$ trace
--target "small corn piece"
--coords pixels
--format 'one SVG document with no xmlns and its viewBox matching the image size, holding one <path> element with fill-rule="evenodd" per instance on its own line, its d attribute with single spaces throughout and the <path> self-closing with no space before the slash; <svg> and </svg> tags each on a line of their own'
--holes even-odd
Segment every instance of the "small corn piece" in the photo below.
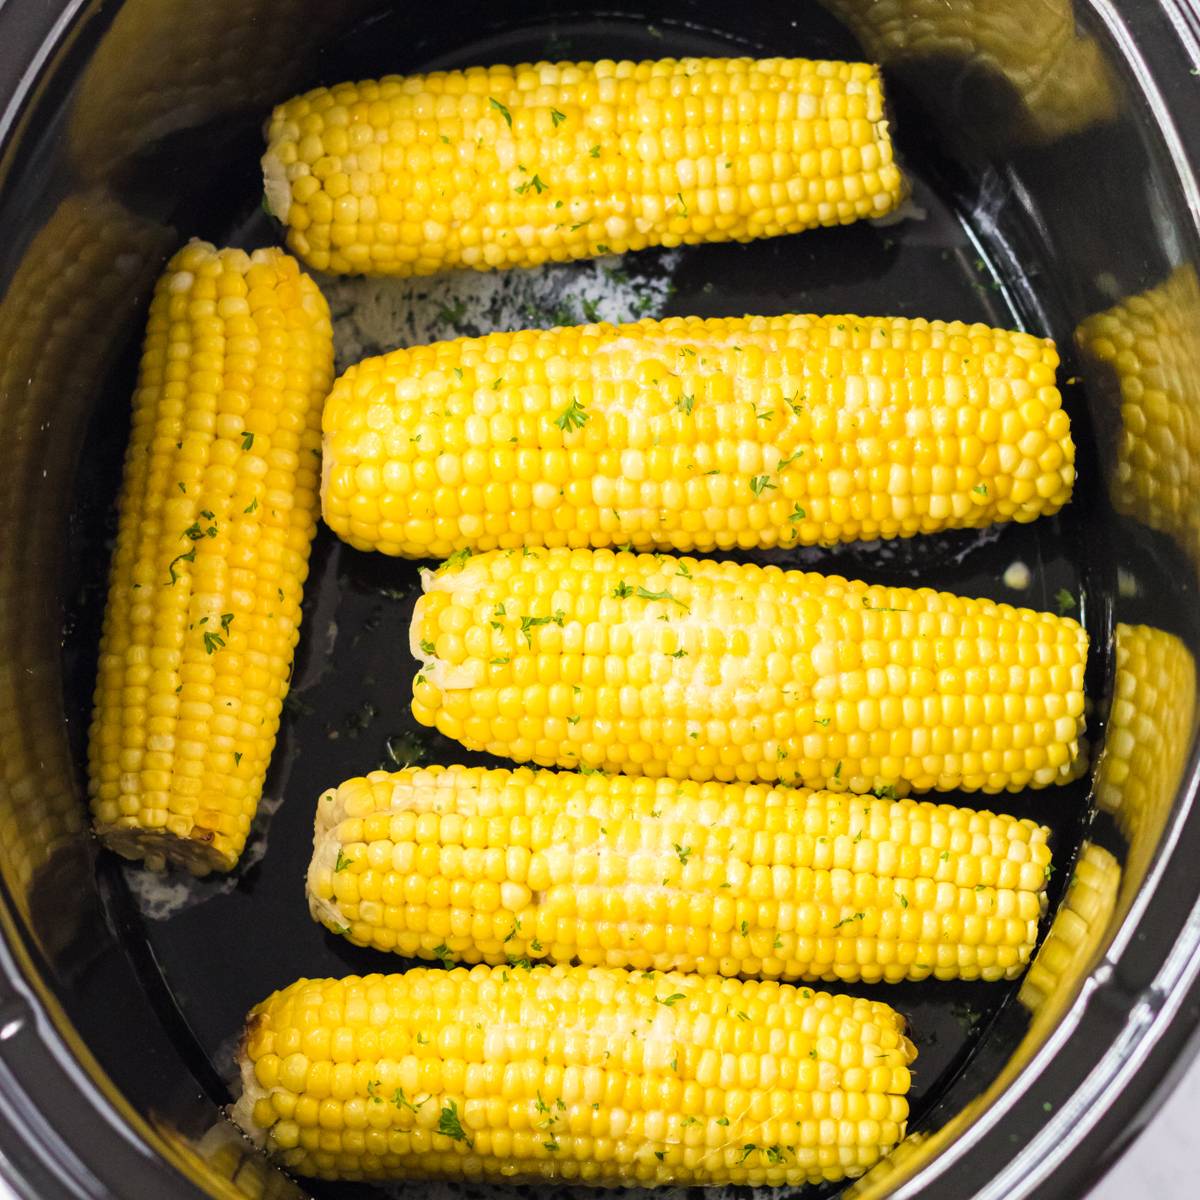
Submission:
<svg viewBox="0 0 1200 1200">
<path fill-rule="evenodd" d="M 1105 312 L 1087 318 L 1075 332 L 1084 359 L 1098 370 L 1106 396 L 1121 415 L 1111 468 L 1105 472 L 1114 509 L 1170 536 L 1194 559 L 1200 556 L 1200 353 L 1200 282 L 1191 264 L 1177 268 L 1167 280 L 1141 294 L 1130 296 Z"/>
<path fill-rule="evenodd" d="M 170 859 L 197 873 L 233 867 L 246 839 L 272 751 L 298 633 L 301 593 L 316 516 L 320 408 L 332 377 L 332 333 L 328 309 L 316 287 L 291 258 L 274 249 L 246 253 L 193 242 L 176 254 L 159 283 L 150 310 L 133 416 L 101 644 L 89 753 L 89 783 L 95 827 L 103 841 L 121 854 L 160 868 Z"/>
<path fill-rule="evenodd" d="M 324 415 L 323 515 L 334 531 L 358 548 L 421 558 L 524 545 L 659 547 L 702 551 L 841 542 L 1033 519 L 1059 510 L 1072 494 L 1075 451 L 1055 380 L 1058 355 L 1050 340 L 955 322 L 827 316 L 688 318 L 495 334 L 396 351 L 355 365 L 336 382 Z"/>
<path fill-rule="evenodd" d="M 742 785 L 540 771 L 434 766 L 354 778 L 320 797 L 307 890 L 313 918 L 361 945 L 421 958 L 502 964 L 515 959 L 713 974 L 871 982 L 926 978 L 998 980 L 1020 976 L 1034 949 L 1050 868 L 1049 831 L 1031 821 L 932 803 Z"/>
<path fill-rule="evenodd" d="M 689 1184 L 791 1185 L 856 1177 L 904 1137 L 913 1049 L 900 1016 L 885 1004 L 768 982 L 580 967 L 479 968 L 415 969 L 401 975 L 297 982 L 251 1010 L 240 1054 L 243 1089 L 232 1115 L 244 1131 L 295 1173 L 327 1179 L 502 1179 L 507 1182 L 560 1180 L 597 1186 Z"/>
<path fill-rule="evenodd" d="M 270 121 L 263 164 L 267 207 L 286 224 L 288 245 L 315 268 L 336 273 L 419 276 L 458 266 L 484 269 L 536 265 L 657 246 L 761 238 L 882 215 L 900 203 L 906 189 L 892 154 L 878 69 L 868 64 L 782 59 L 689 58 L 654 61 L 502 65 L 321 87 L 277 107 Z"/>
<path fill-rule="evenodd" d="M 923 589 L 892 588 L 770 567 L 606 551 L 525 549 L 457 558 L 425 579 L 410 631 L 411 649 L 423 664 L 414 684 L 413 715 L 468 747 L 526 762 L 680 778 L 779 782 L 862 792 L 905 784 L 917 789 L 1002 791 L 1063 782 L 1080 773 L 1087 635 L 1074 620 Z"/>
</svg>

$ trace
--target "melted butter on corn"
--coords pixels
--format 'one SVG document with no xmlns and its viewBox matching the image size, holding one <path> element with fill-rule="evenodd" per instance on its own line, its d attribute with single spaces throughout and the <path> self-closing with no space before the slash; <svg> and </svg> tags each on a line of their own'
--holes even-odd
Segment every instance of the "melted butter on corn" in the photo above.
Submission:
<svg viewBox="0 0 1200 1200">
<path fill-rule="evenodd" d="M 426 573 L 410 631 L 411 652 L 423 663 L 413 685 L 413 714 L 463 744 L 522 762 L 681 778 L 779 782 L 862 792 L 906 783 L 917 789 L 1000 791 L 1065 782 L 1083 770 L 1084 676 L 1088 636 L 1075 620 L 925 589 L 890 588 L 770 567 L 606 551 L 525 548 L 457 558 L 437 573 Z"/>
<path fill-rule="evenodd" d="M 731 1184 L 778 1185 L 857 1177 L 904 1136 L 913 1045 L 905 1036 L 903 1019 L 885 1004 L 781 984 L 606 968 L 482 966 L 448 971 L 415 969 L 401 975 L 301 981 L 265 1000 L 250 1013 L 240 1055 L 243 1088 L 232 1114 L 239 1125 L 291 1171 L 327 1179 L 447 1179 L 562 1180 L 596 1185 Z"/>
<path fill-rule="evenodd" d="M 1033 951 L 1050 869 L 1049 831 L 1031 821 L 931 803 L 754 786 L 525 770 L 456 767 L 412 768 L 349 780 L 320 798 L 307 888 L 313 917 L 359 944 L 409 956 L 498 964 L 523 959 L 716 974 L 876 982 L 928 977 L 994 980 L 1019 976 Z"/>
</svg>

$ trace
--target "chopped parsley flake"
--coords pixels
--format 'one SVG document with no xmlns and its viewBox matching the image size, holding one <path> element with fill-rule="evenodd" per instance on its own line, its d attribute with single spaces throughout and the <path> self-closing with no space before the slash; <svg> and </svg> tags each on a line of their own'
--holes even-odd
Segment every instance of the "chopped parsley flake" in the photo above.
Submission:
<svg viewBox="0 0 1200 1200">
<path fill-rule="evenodd" d="M 580 429 L 585 425 L 589 418 L 587 413 L 583 406 L 579 404 L 577 398 L 573 397 L 570 403 L 555 420 L 555 424 L 559 429 L 569 432 L 573 430 Z"/>
<path fill-rule="evenodd" d="M 194 546 L 187 552 L 179 555 L 174 558 L 169 565 L 170 585 L 174 585 L 178 579 L 178 575 L 174 569 L 175 565 L 181 561 L 190 563 L 194 563 L 196 556 L 196 547 Z"/>
<path fill-rule="evenodd" d="M 414 1102 L 409 1100 L 405 1093 L 403 1088 L 398 1087 L 394 1091 L 391 1102 L 399 1109 L 407 1108 L 414 1113 L 430 1098 L 428 1096 L 421 1100 Z"/>
<path fill-rule="evenodd" d="M 666 600 L 676 604 L 687 611 L 687 605 L 673 596 L 670 592 L 665 590 L 657 592 L 652 592 L 643 586 L 639 586 L 636 590 L 636 594 L 638 598 L 649 600 Z"/>
<path fill-rule="evenodd" d="M 454 1101 L 448 1101 L 439 1114 L 437 1132 L 445 1135 L 456 1141 L 465 1141 L 468 1146 L 472 1146 L 473 1142 L 463 1127 Z"/>
<path fill-rule="evenodd" d="M 492 108 L 499 112 L 506 122 L 506 123 L 511 130 L 513 123 L 511 113 L 507 107 L 493 97 L 489 97 L 489 102 Z"/>
</svg>

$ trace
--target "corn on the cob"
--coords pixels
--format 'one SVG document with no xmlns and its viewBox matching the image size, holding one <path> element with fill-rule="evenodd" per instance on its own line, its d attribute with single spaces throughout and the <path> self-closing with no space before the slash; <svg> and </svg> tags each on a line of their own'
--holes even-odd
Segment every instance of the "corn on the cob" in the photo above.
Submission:
<svg viewBox="0 0 1200 1200">
<path fill-rule="evenodd" d="M 863 792 L 906 783 L 917 789 L 1001 791 L 1063 782 L 1079 771 L 1087 635 L 1075 620 L 922 589 L 890 588 L 770 567 L 606 551 L 523 549 L 456 558 L 436 574 L 426 573 L 410 631 L 411 650 L 423 665 L 414 683 L 413 715 L 466 745 L 517 760 L 677 778 L 774 781 Z"/>
<path fill-rule="evenodd" d="M 1191 264 L 1178 268 L 1165 282 L 1082 322 L 1075 334 L 1083 354 L 1100 369 L 1119 406 L 1121 425 L 1115 448 L 1115 460 L 1107 475 L 1113 508 L 1173 537 L 1193 557 L 1200 556 L 1200 354 L 1200 283 Z"/>
<path fill-rule="evenodd" d="M 297 982 L 253 1009 L 241 1054 L 243 1089 L 233 1115 L 244 1130 L 300 1175 L 348 1179 L 429 1178 L 569 1181 L 588 1184 L 796 1184 L 857 1176 L 903 1137 L 913 1049 L 900 1016 L 884 1004 L 775 983 L 576 967 L 480 968 L 447 971 L 416 969 L 402 975 Z"/>
<path fill-rule="evenodd" d="M 287 225 L 288 246 L 316 268 L 337 273 L 420 275 L 458 266 L 484 269 L 541 264 L 662 245 L 761 238 L 880 215 L 897 206 L 904 193 L 903 179 L 893 160 L 879 75 L 873 65 L 795 59 L 690 58 L 639 62 L 543 63 L 474 68 L 319 88 L 277 107 L 270 122 L 263 165 L 268 206 Z"/>
<path fill-rule="evenodd" d="M 332 332 L 326 303 L 292 258 L 272 249 L 248 254 L 193 242 L 178 253 L 161 279 L 151 306 L 128 447 L 90 736 L 90 790 L 96 830 L 109 847 L 156 867 L 171 859 L 198 873 L 234 866 L 248 833 L 272 750 L 298 632 L 301 592 L 316 515 L 320 407 L 332 376 Z"/>
<path fill-rule="evenodd" d="M 1178 637 L 1151 626 L 1117 623 L 1114 640 L 1116 665 L 1112 705 L 1095 776 L 1095 795 L 1098 808 L 1112 813 L 1130 845 L 1124 872 L 1140 886 L 1143 871 L 1158 847 L 1159 837 L 1183 775 L 1196 718 L 1197 684 L 1196 665 L 1192 654 Z"/>
<path fill-rule="evenodd" d="M 1034 948 L 1051 858 L 1047 830 L 1030 821 L 942 805 L 742 785 L 537 771 L 434 767 L 354 778 L 320 797 L 307 889 L 312 916 L 356 943 L 410 956 L 498 964 L 523 959 L 731 975 L 876 982 L 928 977 L 994 980 L 1019 976 Z"/>
<path fill-rule="evenodd" d="M 992 120 L 985 136 L 1026 143 L 1050 142 L 1117 115 L 1117 96 L 1100 45 L 1092 38 L 1078 35 L 1071 0 L 864 0 L 822 0 L 823 5 L 847 24 L 872 57 L 894 72 L 910 66 L 919 84 L 938 86 L 940 81 L 930 70 L 930 65 L 944 59 L 957 65 L 970 62 L 973 89 L 979 87 L 976 73 L 996 75 L 1011 87 L 1021 107 L 1010 120 Z"/>
<path fill-rule="evenodd" d="M 967 324 L 842 316 L 715 319 L 686 318 L 498 334 L 400 350 L 355 365 L 336 382 L 324 415 L 323 512 L 334 531 L 358 548 L 421 557 L 528 544 L 710 550 L 821 543 L 910 535 L 1054 513 L 1070 498 L 1075 451 L 1055 381 L 1056 350 L 1049 340 Z"/>
</svg>

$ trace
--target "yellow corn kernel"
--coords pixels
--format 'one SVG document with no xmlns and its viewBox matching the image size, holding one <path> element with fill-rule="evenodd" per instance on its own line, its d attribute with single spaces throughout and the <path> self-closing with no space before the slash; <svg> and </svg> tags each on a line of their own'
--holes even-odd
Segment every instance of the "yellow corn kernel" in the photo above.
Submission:
<svg viewBox="0 0 1200 1200">
<path fill-rule="evenodd" d="M 769 237 L 886 214 L 901 201 L 906 185 L 893 159 L 878 69 L 868 64 L 782 59 L 689 58 L 655 61 L 498 65 L 318 88 L 277 107 L 269 123 L 263 166 L 267 206 L 286 224 L 288 246 L 318 270 L 352 274 L 421 275 L 459 266 L 483 269 L 528 266 L 660 246 Z"/>
<path fill-rule="evenodd" d="M 1051 863 L 1047 829 L 1027 820 L 923 802 L 744 785 L 528 770 L 493 770 L 452 766 L 374 773 L 327 792 L 319 799 L 307 891 L 313 918 L 359 944 L 412 957 L 498 964 L 527 960 L 729 975 L 877 982 L 928 977 L 994 980 L 1018 977 L 1034 951 Z M 487 848 L 470 847 L 474 823 L 486 825 Z"/>
<path fill-rule="evenodd" d="M 775 782 L 864 793 L 905 783 L 915 789 L 1002 791 L 1064 782 L 1081 772 L 1087 635 L 1075 620 L 945 593 L 879 586 L 769 567 L 622 552 L 527 548 L 457 557 L 437 573 L 425 573 L 410 632 L 411 651 L 422 663 L 413 688 L 413 715 L 466 746 L 524 762 L 679 778 Z"/>
<path fill-rule="evenodd" d="M 1052 515 L 1071 497 L 1075 451 L 1055 380 L 1058 355 L 1050 340 L 973 325 L 902 318 L 785 316 L 723 319 L 684 318 L 497 334 L 404 349 L 354 365 L 336 382 L 324 414 L 323 513 L 330 528 L 359 549 L 420 558 L 527 545 L 728 550 L 902 536 Z"/>
<path fill-rule="evenodd" d="M 594 967 L 476 967 L 470 970 L 415 969 L 401 975 L 301 981 L 272 996 L 250 1012 L 241 1052 L 242 1091 L 232 1115 L 244 1131 L 294 1173 L 328 1179 L 502 1179 L 508 1182 L 560 1180 L 604 1186 L 687 1184 L 793 1185 L 858 1177 L 904 1136 L 913 1047 L 900 1016 L 885 1004 L 775 983 Z M 328 1067 L 331 1055 L 347 1072 L 347 1089 L 317 1101 L 311 1081 Z M 293 1063 L 290 1077 L 266 1085 L 259 1067 L 282 1056 Z M 321 1137 L 305 1136 L 315 1111 Z"/>
<path fill-rule="evenodd" d="M 197 873 L 233 867 L 248 834 L 272 750 L 298 633 L 301 593 L 317 511 L 320 408 L 332 376 L 332 334 L 328 309 L 315 285 L 288 256 L 274 249 L 245 253 L 193 241 L 176 255 L 161 278 L 151 305 L 137 389 L 101 643 L 89 752 L 89 788 L 96 831 L 109 847 L 158 868 L 171 859 Z"/>
</svg>

